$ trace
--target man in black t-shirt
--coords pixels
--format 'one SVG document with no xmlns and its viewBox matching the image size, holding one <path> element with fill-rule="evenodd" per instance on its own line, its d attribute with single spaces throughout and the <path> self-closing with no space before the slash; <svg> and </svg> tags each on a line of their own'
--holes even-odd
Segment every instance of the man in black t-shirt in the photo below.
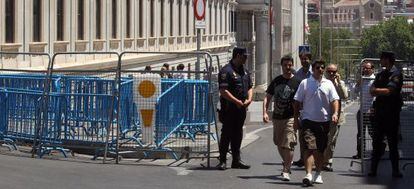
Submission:
<svg viewBox="0 0 414 189">
<path fill-rule="evenodd" d="M 270 121 L 267 111 L 272 98 L 274 98 L 274 106 L 272 118 L 274 135 L 273 136 L 273 142 L 278 148 L 279 153 L 283 160 L 282 180 L 286 181 L 290 181 L 290 169 L 293 158 L 294 147 L 296 146 L 297 142 L 296 128 L 293 125 L 293 104 L 294 100 L 293 98 L 300 83 L 300 80 L 295 77 L 292 72 L 293 62 L 293 58 L 290 56 L 284 56 L 281 61 L 282 70 L 283 74 L 278 76 L 271 82 L 266 91 L 267 95 L 263 103 L 263 121 L 266 123 Z"/>
</svg>

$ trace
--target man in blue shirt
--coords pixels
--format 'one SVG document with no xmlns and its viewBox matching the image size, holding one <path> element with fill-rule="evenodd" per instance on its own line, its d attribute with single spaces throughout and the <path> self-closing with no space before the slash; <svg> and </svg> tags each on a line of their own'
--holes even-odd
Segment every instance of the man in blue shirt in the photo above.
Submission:
<svg viewBox="0 0 414 189">
<path fill-rule="evenodd" d="M 311 66 L 311 61 L 312 57 L 311 53 L 308 52 L 304 52 L 299 55 L 302 67 L 295 72 L 297 73 L 294 73 L 295 77 L 296 78 L 300 81 L 301 81 L 310 77 L 312 73 Z M 304 166 L 303 157 L 304 150 L 302 145 L 300 143 L 300 159 L 297 161 L 293 162 L 292 166 L 293 165 L 300 167 Z M 301 137 L 301 131 L 299 128 L 299 137 Z"/>
</svg>

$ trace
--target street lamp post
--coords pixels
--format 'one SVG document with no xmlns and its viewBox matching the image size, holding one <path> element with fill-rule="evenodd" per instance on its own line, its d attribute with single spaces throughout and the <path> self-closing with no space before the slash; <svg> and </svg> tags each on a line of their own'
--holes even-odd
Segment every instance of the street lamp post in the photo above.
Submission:
<svg viewBox="0 0 414 189">
<path fill-rule="evenodd" d="M 323 4 L 322 0 L 320 0 L 319 21 L 320 25 L 319 40 L 319 59 L 322 59 L 322 26 L 323 28 L 322 23 L 322 18 L 323 12 L 322 14 L 323 8 Z"/>
</svg>

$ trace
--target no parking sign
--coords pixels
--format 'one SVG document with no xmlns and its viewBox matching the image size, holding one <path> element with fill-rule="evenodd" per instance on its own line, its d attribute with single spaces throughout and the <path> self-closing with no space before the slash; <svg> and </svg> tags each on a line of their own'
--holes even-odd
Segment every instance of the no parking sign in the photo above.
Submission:
<svg viewBox="0 0 414 189">
<path fill-rule="evenodd" d="M 205 0 L 194 0 L 194 8 L 195 22 L 195 28 L 204 28 L 206 27 L 205 18 L 205 11 L 206 5 Z"/>
</svg>

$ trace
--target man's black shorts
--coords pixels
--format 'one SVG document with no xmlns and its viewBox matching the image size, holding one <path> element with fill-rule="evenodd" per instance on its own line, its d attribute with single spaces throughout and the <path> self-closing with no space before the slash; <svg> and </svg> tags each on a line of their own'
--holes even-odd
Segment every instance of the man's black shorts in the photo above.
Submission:
<svg viewBox="0 0 414 189">
<path fill-rule="evenodd" d="M 304 145 L 305 149 L 312 150 L 317 150 L 322 153 L 323 153 L 327 146 L 329 129 L 330 129 L 330 121 L 326 122 L 315 122 L 306 119 L 302 121 L 301 131 L 302 129 L 301 135 L 302 133 L 302 139 L 301 143 Z"/>
</svg>

